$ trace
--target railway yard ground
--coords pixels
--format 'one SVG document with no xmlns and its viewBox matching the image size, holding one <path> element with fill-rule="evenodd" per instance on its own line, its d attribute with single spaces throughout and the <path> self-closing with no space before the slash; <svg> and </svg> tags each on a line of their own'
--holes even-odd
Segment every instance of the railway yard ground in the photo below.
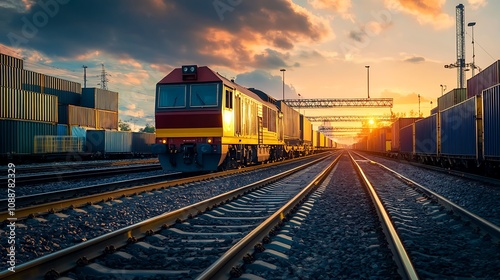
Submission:
<svg viewBox="0 0 500 280">
<path fill-rule="evenodd" d="M 1 209 L 2 221 L 0 245 L 6 253 L 10 234 L 15 233 L 15 262 L 12 266 L 8 257 L 2 255 L 1 279 L 145 279 L 496 279 L 500 278 L 500 188 L 495 180 L 486 180 L 427 169 L 391 159 L 345 150 L 339 150 L 308 157 L 222 172 L 198 174 L 166 174 L 159 170 L 122 171 L 118 174 L 91 174 L 100 169 L 123 168 L 122 164 L 107 162 L 105 167 L 90 166 L 60 170 L 61 173 L 83 172 L 79 179 L 59 177 L 51 181 L 21 185 L 15 190 L 18 203 L 14 230 L 6 207 Z M 20 178 L 40 171 L 19 168 L 16 174 Z M 128 167 L 157 166 L 157 162 L 149 161 Z"/>
</svg>

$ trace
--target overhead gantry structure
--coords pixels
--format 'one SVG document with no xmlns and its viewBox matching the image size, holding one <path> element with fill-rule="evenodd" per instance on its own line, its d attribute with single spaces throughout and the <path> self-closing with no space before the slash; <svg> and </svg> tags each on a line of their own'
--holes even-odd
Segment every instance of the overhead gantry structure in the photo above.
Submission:
<svg viewBox="0 0 500 280">
<path fill-rule="evenodd" d="M 325 108 L 340 107 L 351 108 L 355 107 L 358 108 L 362 107 L 369 108 L 393 108 L 393 98 L 331 98 L 327 99 L 287 99 L 283 101 L 289 106 L 295 108 L 303 109 L 310 108 L 316 109 L 321 108 Z"/>
<path fill-rule="evenodd" d="M 390 122 L 394 121 L 394 118 L 390 116 L 306 116 L 307 119 L 311 122 L 359 122 L 372 120 L 377 121 L 386 121 Z"/>
<path fill-rule="evenodd" d="M 319 131 L 326 132 L 359 132 L 363 130 L 363 128 L 361 127 L 342 127 L 324 126 L 319 126 L 318 129 Z"/>
</svg>

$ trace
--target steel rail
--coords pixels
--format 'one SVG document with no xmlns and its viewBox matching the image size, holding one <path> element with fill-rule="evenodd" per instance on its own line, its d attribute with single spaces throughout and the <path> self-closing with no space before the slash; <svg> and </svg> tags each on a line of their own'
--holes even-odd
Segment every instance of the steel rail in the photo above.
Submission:
<svg viewBox="0 0 500 280">
<path fill-rule="evenodd" d="M 107 191 L 115 190 L 119 188 L 124 188 L 128 186 L 133 186 L 151 180 L 170 180 L 179 177 L 183 174 L 178 172 L 176 173 L 165 174 L 118 181 L 75 188 L 71 188 L 60 190 L 28 195 L 16 197 L 16 208 L 20 209 L 24 207 L 28 207 L 37 203 L 45 203 L 66 198 L 71 198 L 79 196 L 83 194 L 101 193 Z M 7 210 L 8 200 L 6 197 L 5 199 L 0 199 L 0 221 L 4 218 L 3 215 Z"/>
<path fill-rule="evenodd" d="M 423 193 L 428 197 L 435 200 L 441 205 L 447 209 L 454 212 L 457 215 L 464 219 L 468 220 L 486 233 L 496 242 L 500 242 L 500 227 L 499 227 L 483 218 L 474 214 L 449 200 L 444 197 L 412 180 L 395 171 L 380 163 L 371 160 L 363 156 L 358 154 L 359 156 L 368 160 L 372 163 L 377 165 L 382 168 L 388 171 L 393 175 L 414 188 L 415 189 Z"/>
<path fill-rule="evenodd" d="M 39 258 L 17 266 L 15 274 L 7 270 L 0 272 L 0 279 L 10 278 L 25 279 L 44 279 L 47 273 L 58 274 L 69 271 L 81 263 L 85 263 L 106 253 L 106 248 L 113 248 L 117 249 L 126 245 L 132 237 L 134 239 L 139 239 L 144 237 L 152 232 L 157 232 L 167 225 L 171 225 L 179 221 L 203 212 L 215 206 L 219 205 L 243 195 L 253 190 L 263 187 L 327 158 L 329 156 L 321 156 L 323 157 L 310 162 L 265 179 L 214 197 L 171 212 L 165 213 L 127 227 L 114 231 L 79 244 Z M 230 170 L 231 173 L 236 173 L 240 170 Z"/>
<path fill-rule="evenodd" d="M 80 170 L 68 171 L 57 173 L 52 173 L 40 174 L 24 176 L 16 176 L 16 187 L 25 186 L 29 187 L 34 184 L 49 182 L 56 180 L 80 179 L 86 176 L 106 176 L 111 175 L 122 174 L 125 172 L 142 172 L 160 170 L 161 166 L 158 164 L 149 164 L 145 165 L 140 165 L 120 167 L 110 167 L 98 169 L 86 170 Z M 6 183 L 2 185 L 6 188 Z"/>
<path fill-rule="evenodd" d="M 404 246 L 401 241 L 391 220 L 381 200 L 375 190 L 375 189 L 366 176 L 363 171 L 350 152 L 348 152 L 352 163 L 360 179 L 365 186 L 372 200 L 376 210 L 389 246 L 393 254 L 393 257 L 398 267 L 398 270 L 403 279 L 419 279 L 419 278 Z"/>
<path fill-rule="evenodd" d="M 317 188 L 318 185 L 322 182 L 337 163 L 342 155 L 342 153 L 335 158 L 330 165 L 326 168 L 307 185 L 304 189 L 267 219 L 238 242 L 232 247 L 222 256 L 195 279 L 229 279 L 232 268 L 243 262 L 242 260 L 245 255 L 250 253 L 254 250 L 254 246 L 260 243 L 264 237 L 266 237 L 273 228 L 283 221 L 287 214 L 291 212 L 296 205 L 305 200 L 308 195 Z"/>
<path fill-rule="evenodd" d="M 313 158 L 319 156 L 318 155 L 313 155 L 280 162 L 269 163 L 265 165 L 256 165 L 241 169 L 226 170 L 227 171 L 201 175 L 164 182 L 155 183 L 123 189 L 116 190 L 90 195 L 83 197 L 72 198 L 64 200 L 50 202 L 23 208 L 16 208 L 15 215 L 14 217 L 18 219 L 23 219 L 30 216 L 31 214 L 36 215 L 52 212 L 56 212 L 69 207 L 78 207 L 87 204 L 91 204 L 122 197 L 133 195 L 139 193 L 146 192 L 178 185 L 225 176 L 238 173 L 246 172 L 269 167 L 285 163 L 289 163 L 302 160 L 309 158 Z M 0 214 L 0 221 L 4 221 L 8 218 L 13 218 L 8 211 L 2 211 Z"/>
</svg>

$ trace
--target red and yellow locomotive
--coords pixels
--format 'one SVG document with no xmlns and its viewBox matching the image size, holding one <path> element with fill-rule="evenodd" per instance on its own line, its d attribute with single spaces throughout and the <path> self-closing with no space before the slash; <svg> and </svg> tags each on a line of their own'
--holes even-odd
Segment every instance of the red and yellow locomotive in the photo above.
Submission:
<svg viewBox="0 0 500 280">
<path fill-rule="evenodd" d="M 265 101 L 255 93 L 227 79 L 205 66 L 190 65 L 175 69 L 165 77 L 157 83 L 156 94 L 155 114 L 156 124 L 156 143 L 153 147 L 153 152 L 157 154 L 164 170 L 172 170 L 184 172 L 203 171 L 212 171 L 222 167 L 228 169 L 259 162 L 272 161 L 285 157 L 283 123 L 281 114 L 270 96 Z"/>
</svg>

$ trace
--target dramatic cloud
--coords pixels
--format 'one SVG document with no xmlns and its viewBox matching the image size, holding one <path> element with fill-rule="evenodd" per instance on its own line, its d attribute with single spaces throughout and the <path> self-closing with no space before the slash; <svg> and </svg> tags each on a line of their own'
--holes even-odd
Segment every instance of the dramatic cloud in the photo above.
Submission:
<svg viewBox="0 0 500 280">
<path fill-rule="evenodd" d="M 255 88 L 265 92 L 269 95 L 279 100 L 283 99 L 283 78 L 279 70 L 275 72 L 279 74 L 274 75 L 262 70 L 254 70 L 254 71 L 237 75 L 236 80 L 237 83 L 249 88 Z M 285 99 L 297 98 L 297 93 L 295 89 L 291 85 L 285 84 Z M 286 81 L 286 71 L 285 73 L 285 83 Z"/>
<path fill-rule="evenodd" d="M 442 8 L 446 1 L 447 0 L 421 0 L 417 1 L 413 0 L 385 0 L 385 4 L 388 8 L 392 10 L 401 12 L 412 15 L 419 23 L 423 25 L 426 24 L 431 25 L 437 29 L 444 29 L 453 26 L 455 22 L 454 16 L 451 15 L 443 11 Z"/>
<path fill-rule="evenodd" d="M 411 57 L 404 59 L 404 62 L 415 63 L 425 62 L 426 61 L 424 57 L 419 57 L 413 56 L 415 57 Z"/>
<path fill-rule="evenodd" d="M 0 19 L 0 29 L 7 31 L 0 38 L 0 42 L 10 47 L 34 48 L 50 56 L 62 59 L 82 59 L 96 52 L 109 54 L 117 58 L 125 57 L 151 64 L 181 65 L 189 57 L 191 63 L 210 65 L 231 65 L 236 68 L 249 67 L 279 67 L 285 62 L 275 53 L 292 50 L 297 42 L 319 42 L 330 36 L 331 30 L 327 21 L 314 15 L 308 11 L 288 0 L 270 1 L 263 0 L 249 1 L 200 1 L 188 0 L 182 1 L 150 0 L 142 1 L 140 6 L 133 0 L 120 0 L 100 1 L 96 0 L 78 1 L 70 1 L 66 4 L 61 4 L 57 1 L 44 1 L 53 5 L 45 6 L 26 0 L 22 3 L 13 0 L 0 5 L 0 14 L 10 16 Z M 262 52 L 269 54 L 269 58 L 263 59 Z"/>
</svg>

